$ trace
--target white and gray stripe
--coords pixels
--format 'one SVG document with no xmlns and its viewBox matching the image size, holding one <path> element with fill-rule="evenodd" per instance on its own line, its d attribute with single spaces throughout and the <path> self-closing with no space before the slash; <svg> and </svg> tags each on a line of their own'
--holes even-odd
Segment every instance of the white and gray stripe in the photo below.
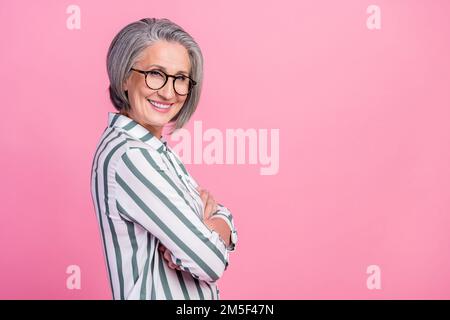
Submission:
<svg viewBox="0 0 450 320">
<path fill-rule="evenodd" d="M 145 128 L 133 120 L 123 115 L 108 112 L 108 124 L 97 146 L 92 165 L 91 178 L 91 193 L 99 225 L 110 283 L 114 299 L 220 299 L 217 282 L 229 264 L 229 252 L 236 250 L 234 244 L 227 247 L 217 232 L 210 230 L 202 221 L 204 206 L 196 188 L 198 184 L 189 174 L 177 154 L 171 150 L 164 138 L 158 139 Z M 158 248 L 160 242 L 172 252 L 172 261 L 178 265 L 182 271 L 170 269 Z M 231 212 L 220 203 L 218 211 L 214 214 L 229 221 L 232 229 L 236 232 Z"/>
</svg>

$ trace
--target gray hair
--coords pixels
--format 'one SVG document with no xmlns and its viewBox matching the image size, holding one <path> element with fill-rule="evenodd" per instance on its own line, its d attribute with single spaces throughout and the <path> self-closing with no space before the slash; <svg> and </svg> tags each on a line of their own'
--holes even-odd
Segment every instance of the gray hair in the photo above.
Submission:
<svg viewBox="0 0 450 320">
<path fill-rule="evenodd" d="M 184 46 L 188 52 L 191 65 L 190 75 L 197 83 L 190 91 L 183 106 L 176 116 L 169 123 L 174 124 L 174 128 L 169 134 L 182 127 L 187 123 L 195 111 L 199 101 L 202 87 L 203 73 L 203 57 L 200 48 L 194 39 L 182 28 L 168 19 L 164 18 L 160 19 L 154 18 L 144 18 L 126 26 L 115 36 L 110 45 L 107 55 L 107 70 L 110 83 L 109 88 L 110 99 L 115 108 L 119 111 L 129 111 L 131 107 L 128 99 L 128 95 L 123 88 L 124 83 L 131 73 L 131 68 L 138 59 L 143 50 L 158 40 L 165 40 L 171 42 L 176 42 Z"/>
</svg>

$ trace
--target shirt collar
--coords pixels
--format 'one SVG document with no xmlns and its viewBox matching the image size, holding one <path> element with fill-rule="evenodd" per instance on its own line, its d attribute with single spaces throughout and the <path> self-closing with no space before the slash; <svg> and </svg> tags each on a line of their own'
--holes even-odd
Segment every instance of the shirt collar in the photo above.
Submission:
<svg viewBox="0 0 450 320">
<path fill-rule="evenodd" d="M 162 136 L 160 140 L 144 127 L 132 119 L 126 116 L 119 113 L 108 112 L 108 127 L 114 127 L 119 128 L 127 132 L 127 134 L 149 145 L 160 153 L 168 151 L 167 140 Z"/>
</svg>

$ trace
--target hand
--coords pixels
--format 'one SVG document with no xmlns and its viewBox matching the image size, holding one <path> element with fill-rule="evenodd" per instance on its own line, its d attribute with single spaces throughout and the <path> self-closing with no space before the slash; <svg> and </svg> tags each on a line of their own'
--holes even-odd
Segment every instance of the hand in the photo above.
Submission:
<svg viewBox="0 0 450 320">
<path fill-rule="evenodd" d="M 214 199 L 212 195 L 208 190 L 204 189 L 201 189 L 198 185 L 197 190 L 199 191 L 201 199 L 202 199 L 205 209 L 204 208 L 203 220 L 207 220 L 212 214 L 213 213 L 218 210 L 217 202 Z"/>
<path fill-rule="evenodd" d="M 166 261 L 167 261 L 168 265 L 171 269 L 177 270 L 181 270 L 181 268 L 177 265 L 172 262 L 171 257 L 171 253 L 165 246 L 160 243 L 158 249 L 159 251 L 163 253 L 163 256 Z"/>
<path fill-rule="evenodd" d="M 198 185 L 197 190 L 199 191 L 200 195 L 205 207 L 203 221 L 208 228 L 217 232 L 222 239 L 224 239 L 226 246 L 229 246 L 230 242 L 231 231 L 228 225 L 224 220 L 220 219 L 209 219 L 212 214 L 219 209 L 216 202 L 210 193 L 206 190 L 201 189 Z"/>
</svg>

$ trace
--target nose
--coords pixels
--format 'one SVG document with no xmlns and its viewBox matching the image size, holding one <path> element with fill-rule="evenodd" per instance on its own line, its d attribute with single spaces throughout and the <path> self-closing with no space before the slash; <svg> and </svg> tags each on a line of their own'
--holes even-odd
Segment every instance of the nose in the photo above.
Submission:
<svg viewBox="0 0 450 320">
<path fill-rule="evenodd" d="M 173 80 L 174 79 L 169 78 L 166 83 L 162 88 L 158 90 L 158 94 L 166 100 L 171 100 L 176 94 L 176 93 L 173 86 L 174 85 Z"/>
</svg>

